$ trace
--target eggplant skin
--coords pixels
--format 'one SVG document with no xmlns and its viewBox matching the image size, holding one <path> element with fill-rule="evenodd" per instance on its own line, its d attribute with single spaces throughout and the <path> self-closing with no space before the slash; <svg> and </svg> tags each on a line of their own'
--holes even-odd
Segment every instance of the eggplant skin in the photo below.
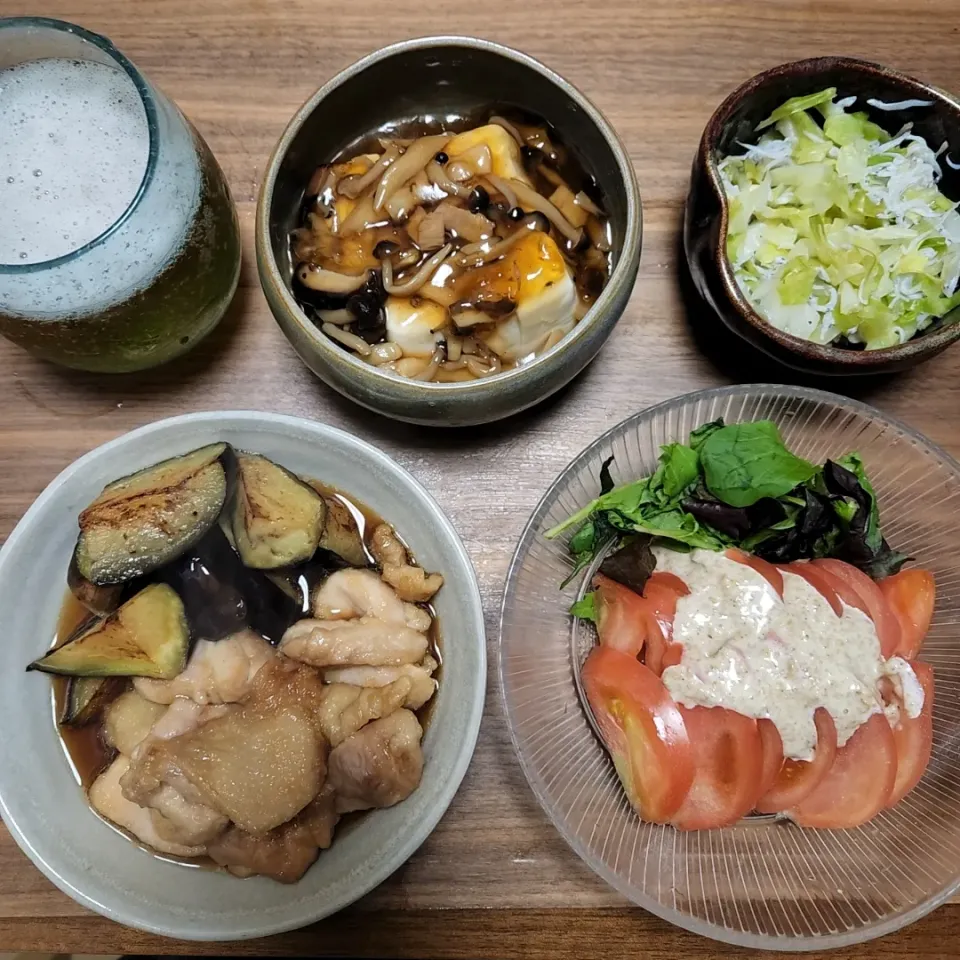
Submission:
<svg viewBox="0 0 960 960">
<path fill-rule="evenodd" d="M 358 526 L 349 508 L 337 497 L 325 495 L 326 517 L 322 534 L 319 543 L 320 547 L 338 556 L 352 567 L 366 567 L 371 564 Z"/>
<path fill-rule="evenodd" d="M 310 616 L 311 606 L 311 598 L 316 588 L 337 571 L 350 566 L 343 558 L 321 546 L 307 562 L 293 567 L 267 571 L 262 574 L 296 604 L 300 614 L 290 621 L 289 626 L 298 618 Z"/>
<path fill-rule="evenodd" d="M 289 471 L 263 456 L 237 451 L 236 456 L 236 487 L 231 515 L 231 528 L 236 549 L 245 565 L 255 569 L 273 569 L 292 566 L 310 559 L 317 549 L 324 526 L 326 511 L 324 500 L 316 491 Z"/>
<path fill-rule="evenodd" d="M 142 676 L 158 679 L 171 679 L 181 673 L 186 664 L 190 637 L 184 606 L 176 592 L 167 584 L 158 583 L 147 586 L 105 619 L 85 629 L 81 628 L 70 640 L 29 665 L 27 669 L 62 675 L 82 677 Z"/>
<path fill-rule="evenodd" d="M 83 677 L 76 676 L 68 678 L 64 706 L 60 719 L 62 725 L 74 727 L 86 726 L 98 720 L 103 710 L 126 689 L 127 679 L 122 677 Z"/>
<path fill-rule="evenodd" d="M 91 613 L 99 617 L 104 617 L 116 610 L 119 605 L 125 589 L 125 584 L 114 584 L 101 586 L 93 583 L 85 578 L 79 571 L 74 557 L 69 565 L 67 577 L 69 589 L 77 600 Z"/>
<path fill-rule="evenodd" d="M 156 578 L 170 585 L 182 599 L 193 639 L 219 640 L 248 626 L 272 642 L 278 642 L 287 628 L 303 615 L 299 601 L 271 579 L 273 575 L 246 567 L 218 523 L 201 541 L 189 549 L 178 559 L 155 574 Z"/>
<path fill-rule="evenodd" d="M 121 583 L 150 572 L 173 560 L 204 535 L 217 520 L 227 497 L 227 477 L 222 461 L 227 444 L 215 443 L 160 463 L 110 484 L 79 516 L 80 533 L 73 560 L 79 575 L 95 585 L 102 586 Z"/>
</svg>

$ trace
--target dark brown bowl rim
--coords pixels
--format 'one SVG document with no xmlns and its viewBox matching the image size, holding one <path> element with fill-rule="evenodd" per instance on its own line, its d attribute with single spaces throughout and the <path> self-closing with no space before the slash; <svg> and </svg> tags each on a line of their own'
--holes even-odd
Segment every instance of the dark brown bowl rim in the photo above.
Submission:
<svg viewBox="0 0 960 960">
<path fill-rule="evenodd" d="M 960 322 L 955 322 L 895 346 L 874 350 L 855 350 L 818 344 L 779 330 L 756 312 L 741 291 L 726 252 L 728 224 L 728 205 L 715 158 L 716 148 L 724 126 L 741 100 L 769 83 L 786 75 L 809 75 L 830 70 L 843 69 L 883 78 L 901 86 L 909 97 L 903 98 L 933 100 L 937 108 L 955 112 L 960 122 L 960 101 L 935 87 L 895 70 L 870 61 L 838 56 L 824 56 L 785 63 L 756 74 L 727 96 L 711 117 L 704 130 L 698 152 L 698 165 L 705 170 L 721 211 L 718 244 L 714 254 L 720 278 L 729 300 L 746 323 L 776 344 L 805 358 L 834 366 L 847 366 L 864 371 L 874 368 L 892 366 L 919 355 L 933 355 L 960 338 Z"/>
</svg>

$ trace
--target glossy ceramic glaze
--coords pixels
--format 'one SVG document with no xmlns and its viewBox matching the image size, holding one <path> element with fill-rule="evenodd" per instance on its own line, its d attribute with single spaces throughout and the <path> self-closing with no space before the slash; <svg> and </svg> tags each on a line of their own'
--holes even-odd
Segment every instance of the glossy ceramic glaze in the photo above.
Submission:
<svg viewBox="0 0 960 960">
<path fill-rule="evenodd" d="M 899 346 L 872 351 L 818 345 L 783 332 L 766 322 L 753 308 L 737 286 L 731 263 L 726 255 L 727 205 L 717 166 L 719 159 L 738 150 L 737 143 L 754 142 L 756 125 L 787 99 L 835 86 L 840 97 L 857 95 L 857 109 L 866 110 L 875 122 L 894 134 L 907 122 L 936 149 L 945 142 L 954 158 L 960 158 L 960 101 L 928 85 L 877 64 L 841 57 L 825 57 L 784 64 L 751 78 L 728 97 L 713 114 L 704 131 L 694 162 L 684 224 L 684 242 L 687 262 L 697 289 L 731 330 L 778 361 L 801 371 L 830 375 L 849 375 L 893 372 L 929 359 L 960 338 L 960 307 L 919 336 Z M 892 103 L 913 99 L 932 101 L 931 106 L 900 111 L 881 111 L 865 104 L 868 97 Z M 960 173 L 942 163 L 944 175 L 939 187 L 949 198 L 960 201 Z"/>
<path fill-rule="evenodd" d="M 320 88 L 293 117 L 271 157 L 261 189 L 256 222 L 257 263 L 262 285 L 273 314 L 305 364 L 330 386 L 366 407 L 395 418 L 421 424 L 456 426 L 492 421 L 530 407 L 565 385 L 593 359 L 622 313 L 633 287 L 639 263 L 642 226 L 640 197 L 633 168 L 620 140 L 598 110 L 575 88 L 531 57 L 491 42 L 462 37 L 431 37 L 395 44 L 357 62 Z M 577 154 L 584 168 L 597 179 L 609 213 L 613 239 L 613 268 L 609 282 L 590 312 L 559 344 L 529 364 L 481 381 L 449 384 L 424 383 L 398 378 L 365 363 L 324 335 L 299 308 L 289 288 L 292 272 L 287 239 L 297 220 L 304 189 L 315 168 L 358 137 L 389 121 L 443 111 L 461 112 L 493 103 L 514 104 L 546 119 Z"/>
</svg>

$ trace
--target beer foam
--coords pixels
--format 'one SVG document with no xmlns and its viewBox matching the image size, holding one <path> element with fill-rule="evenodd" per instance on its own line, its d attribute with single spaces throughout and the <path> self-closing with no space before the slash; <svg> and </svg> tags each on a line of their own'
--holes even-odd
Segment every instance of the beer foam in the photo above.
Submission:
<svg viewBox="0 0 960 960">
<path fill-rule="evenodd" d="M 101 63 L 61 59 L 32 60 L 0 71 L 0 243 L 0 264 L 35 264 L 64 256 L 97 238 L 123 214 L 135 197 L 147 167 L 150 139 L 146 114 L 137 89 L 125 71 Z"/>
<path fill-rule="evenodd" d="M 32 194 L 20 208 L 34 239 L 24 247 L 26 232 L 11 232 L 5 190 L 10 173 L 0 171 L 0 238 L 6 249 L 0 250 L 0 314 L 39 320 L 94 316 L 146 290 L 186 250 L 186 242 L 202 210 L 202 170 L 198 143 L 191 128 L 177 109 L 160 91 L 150 90 L 157 126 L 152 141 L 135 84 L 124 73 L 108 65 L 64 60 L 40 60 L 0 72 L 0 105 L 9 87 L 2 79 L 49 75 L 73 77 L 71 99 L 87 120 L 79 125 L 66 110 L 59 113 L 72 131 L 68 147 L 79 152 L 80 162 L 67 151 L 57 154 L 58 165 L 50 169 L 23 150 L 30 178 L 36 168 L 49 183 L 39 193 L 46 203 L 38 207 Z M 152 148 L 155 156 L 146 188 L 127 217 L 121 217 L 139 190 Z M 0 143 L 4 150 L 18 149 L 4 128 L 6 107 L 0 106 Z M 50 91 L 31 98 L 41 117 L 48 116 Z M 49 257 L 65 254 L 97 238 L 81 255 L 47 262 Z M 63 125 L 42 120 L 44 133 L 63 133 Z M 70 170 L 71 188 L 64 188 L 64 170 Z M 83 234 L 63 235 L 85 223 Z M 120 105 L 129 107 L 123 125 Z M 77 98 L 81 79 L 87 82 Z M 103 114 L 111 117 L 108 129 Z"/>
</svg>

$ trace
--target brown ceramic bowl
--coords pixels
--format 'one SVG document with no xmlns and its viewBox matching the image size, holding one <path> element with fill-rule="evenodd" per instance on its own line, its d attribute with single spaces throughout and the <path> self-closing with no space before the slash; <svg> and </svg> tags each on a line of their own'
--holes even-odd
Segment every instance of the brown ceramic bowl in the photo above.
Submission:
<svg viewBox="0 0 960 960">
<path fill-rule="evenodd" d="M 401 420 L 426 425 L 459 426 L 495 421 L 536 404 L 561 388 L 593 360 L 620 317 L 629 298 L 638 269 L 642 228 L 641 202 L 635 175 L 625 148 L 608 122 L 583 94 L 539 62 L 519 52 L 488 41 L 462 37 L 428 37 L 394 44 L 358 61 L 325 84 L 297 111 L 273 152 L 261 186 L 256 225 L 257 262 L 262 286 L 274 316 L 305 364 L 334 389 L 370 409 Z M 426 383 L 400 378 L 365 363 L 321 332 L 299 307 L 291 291 L 292 265 L 288 247 L 289 232 L 296 224 L 304 189 L 318 163 L 331 159 L 348 143 L 389 121 L 449 111 L 460 112 L 495 103 L 510 104 L 531 111 L 550 122 L 598 183 L 611 218 L 613 267 L 606 287 L 582 320 L 558 344 L 529 363 L 482 380 L 460 383 Z"/>
<path fill-rule="evenodd" d="M 828 375 L 884 374 L 910 367 L 934 356 L 960 338 L 960 307 L 954 310 L 918 336 L 900 346 L 870 351 L 819 345 L 780 331 L 760 317 L 740 290 L 725 252 L 728 220 L 726 200 L 718 170 L 718 160 L 737 150 L 737 142 L 750 142 L 756 138 L 755 127 L 785 100 L 835 86 L 840 97 L 857 95 L 857 110 L 866 110 L 876 123 L 895 134 L 907 121 L 935 149 L 946 141 L 954 159 L 960 160 L 960 102 L 946 93 L 888 68 L 865 61 L 839 57 L 825 57 L 784 64 L 753 77 L 728 96 L 707 123 L 695 160 L 685 214 L 684 241 L 687 260 L 696 288 L 732 331 L 784 365 L 806 372 Z M 865 104 L 867 97 L 893 104 L 912 99 L 933 101 L 929 107 L 883 112 Z M 960 200 L 960 174 L 944 163 L 940 190 L 953 200 Z"/>
</svg>

